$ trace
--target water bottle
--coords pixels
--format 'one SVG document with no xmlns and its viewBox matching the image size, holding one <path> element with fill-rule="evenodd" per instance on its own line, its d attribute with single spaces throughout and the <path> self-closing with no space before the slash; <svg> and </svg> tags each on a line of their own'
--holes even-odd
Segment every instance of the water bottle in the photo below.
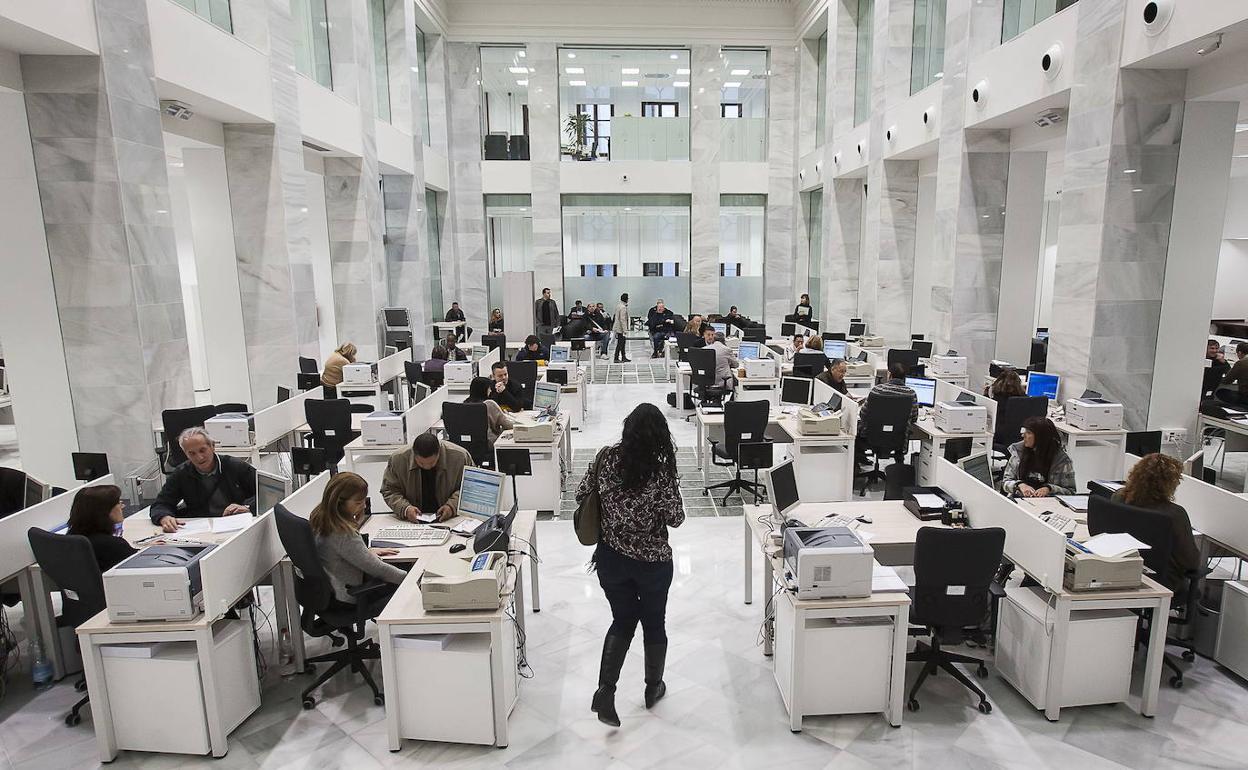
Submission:
<svg viewBox="0 0 1248 770">
<path fill-rule="evenodd" d="M 293 656 L 293 652 L 291 642 L 290 633 L 288 629 L 282 629 L 279 639 L 279 665 L 287 665 L 291 660 Z"/>
<path fill-rule="evenodd" d="M 32 646 L 32 656 L 33 660 L 32 671 L 32 682 L 35 690 L 44 690 L 52 686 L 53 670 L 51 663 L 46 657 L 41 640 L 35 636 Z"/>
</svg>

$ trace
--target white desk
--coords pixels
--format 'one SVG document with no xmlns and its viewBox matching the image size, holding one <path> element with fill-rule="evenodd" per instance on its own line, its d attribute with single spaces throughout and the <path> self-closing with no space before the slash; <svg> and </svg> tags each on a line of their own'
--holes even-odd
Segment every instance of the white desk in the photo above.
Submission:
<svg viewBox="0 0 1248 770">
<path fill-rule="evenodd" d="M 700 407 L 694 411 L 697 435 L 695 451 L 704 486 L 708 483 L 707 474 L 707 468 L 710 462 L 710 457 L 707 446 L 709 434 L 713 430 L 722 430 L 724 423 L 724 416 L 722 412 L 709 414 L 705 413 Z M 773 409 L 769 410 L 768 427 L 779 425 L 779 420 L 782 414 Z M 746 438 L 749 441 L 762 441 L 764 436 Z"/>
<path fill-rule="evenodd" d="M 1225 441 L 1222 464 L 1224 468 L 1226 452 L 1243 452 L 1248 451 L 1248 421 L 1229 420 L 1212 417 L 1202 414 L 1198 414 L 1197 434 L 1203 438 L 1206 430 L 1211 429 L 1219 429 L 1225 431 Z M 1243 491 L 1248 493 L 1248 474 L 1246 474 Z"/>
<path fill-rule="evenodd" d="M 855 439 L 857 406 L 846 398 L 842 403 L 842 432 L 836 435 L 807 435 L 800 432 L 797 416 L 787 415 L 779 417 L 777 424 L 791 441 L 790 448 L 800 499 L 811 503 L 849 500 L 852 494 L 855 465 Z"/>
<path fill-rule="evenodd" d="M 923 487 L 935 485 L 936 458 L 944 457 L 945 448 L 949 441 L 959 439 L 971 439 L 973 448 L 972 452 L 990 450 L 993 435 L 991 431 L 983 431 L 971 433 L 947 433 L 937 428 L 931 418 L 920 420 L 913 425 L 913 434 L 918 434 L 920 445 L 919 459 L 916 471 L 916 482 Z"/>
<path fill-rule="evenodd" d="M 589 377 L 585 366 L 577 366 L 575 376 L 565 385 L 561 385 L 560 392 L 560 408 L 568 412 L 570 429 L 578 431 L 588 415 L 588 403 Z M 538 381 L 546 381 L 547 367 L 538 367 Z"/>
<path fill-rule="evenodd" d="M 500 435 L 494 445 L 494 449 L 505 448 L 524 448 L 529 450 L 532 475 L 516 477 L 516 493 L 523 508 L 554 512 L 560 511 L 564 469 L 571 466 L 570 431 L 568 427 L 568 412 L 561 409 L 552 439 L 544 442 L 519 442 L 515 440 L 513 431 L 507 431 Z M 512 504 L 512 482 L 507 478 L 504 485 L 502 508 L 507 510 Z"/>
<path fill-rule="evenodd" d="M 1107 430 L 1089 431 L 1076 428 L 1064 421 L 1054 423 L 1064 436 L 1066 451 L 1073 463 L 1076 479 L 1081 483 L 1081 491 L 1088 480 L 1105 479 L 1115 480 L 1124 478 L 1125 469 L 1124 464 L 1127 430 Z"/>
<path fill-rule="evenodd" d="M 735 392 L 735 399 L 741 401 L 765 400 L 774 406 L 779 406 L 779 397 L 780 377 L 748 377 L 740 376 L 745 369 L 739 369 Z"/>
<path fill-rule="evenodd" d="M 690 411 L 683 408 L 685 401 L 685 396 L 692 393 L 691 377 L 692 375 L 691 365 L 687 362 L 678 362 L 676 373 L 676 410 L 682 414 L 688 414 Z"/>
</svg>

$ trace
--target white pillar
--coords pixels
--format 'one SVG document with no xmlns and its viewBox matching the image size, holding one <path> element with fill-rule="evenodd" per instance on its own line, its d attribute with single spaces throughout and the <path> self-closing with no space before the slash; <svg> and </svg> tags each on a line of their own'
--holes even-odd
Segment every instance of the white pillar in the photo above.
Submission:
<svg viewBox="0 0 1248 770">
<path fill-rule="evenodd" d="M 1047 153 L 1016 151 L 1010 154 L 1007 189 L 995 357 L 1024 367 L 1029 361 L 1034 316 L 1025 310 L 1035 307 L 1039 281 L 1041 252 L 1043 248 L 1045 175 L 1047 164 Z"/>
</svg>

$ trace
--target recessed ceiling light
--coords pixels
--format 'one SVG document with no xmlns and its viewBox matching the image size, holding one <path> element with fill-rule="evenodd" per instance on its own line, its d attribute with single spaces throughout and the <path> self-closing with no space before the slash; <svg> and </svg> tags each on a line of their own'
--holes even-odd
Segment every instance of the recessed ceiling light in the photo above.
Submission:
<svg viewBox="0 0 1248 770">
<path fill-rule="evenodd" d="M 677 75 L 690 75 L 690 68 L 678 68 L 676 72 Z"/>
<path fill-rule="evenodd" d="M 674 81 L 673 86 L 677 88 L 685 88 L 689 87 L 689 81 Z"/>
<path fill-rule="evenodd" d="M 1132 188 L 1131 192 L 1136 193 L 1144 192 L 1142 188 Z"/>
<path fill-rule="evenodd" d="M 639 83 L 636 81 L 622 81 L 621 84 L 622 87 L 636 87 Z"/>
<path fill-rule="evenodd" d="M 527 55 L 525 50 L 521 50 L 517 52 L 517 55 L 522 58 L 526 57 L 526 55 Z"/>
<path fill-rule="evenodd" d="M 736 88 L 740 88 L 742 82 L 736 81 L 731 82 L 725 82 L 723 85 L 724 88 L 730 88 L 728 89 Z"/>
<path fill-rule="evenodd" d="M 1137 173 L 1137 169 L 1124 169 L 1123 172 L 1125 174 L 1132 174 Z"/>
<path fill-rule="evenodd" d="M 516 86 L 527 87 L 529 83 L 528 79 L 516 80 Z"/>
<path fill-rule="evenodd" d="M 731 75 L 736 76 L 745 76 L 750 74 L 750 69 L 731 69 Z"/>
<path fill-rule="evenodd" d="M 679 58 L 679 54 L 673 53 L 671 53 L 669 58 L 673 60 L 678 60 Z"/>
<path fill-rule="evenodd" d="M 625 206 L 627 207 L 624 207 L 624 211 L 629 212 L 632 210 L 632 209 L 633 208 Z"/>
<path fill-rule="evenodd" d="M 570 59 L 575 59 L 577 54 L 569 52 L 566 57 Z"/>
<path fill-rule="evenodd" d="M 564 71 L 568 74 L 584 74 L 584 68 L 580 67 L 566 67 Z"/>
<path fill-rule="evenodd" d="M 636 75 L 641 73 L 639 68 L 621 68 L 621 74 L 628 75 Z"/>
<path fill-rule="evenodd" d="M 582 80 L 573 80 L 569 81 L 569 85 L 574 87 L 585 86 L 587 81 Z"/>
<path fill-rule="evenodd" d="M 528 71 L 526 67 L 509 67 L 509 72 L 513 74 L 527 74 Z"/>
</svg>

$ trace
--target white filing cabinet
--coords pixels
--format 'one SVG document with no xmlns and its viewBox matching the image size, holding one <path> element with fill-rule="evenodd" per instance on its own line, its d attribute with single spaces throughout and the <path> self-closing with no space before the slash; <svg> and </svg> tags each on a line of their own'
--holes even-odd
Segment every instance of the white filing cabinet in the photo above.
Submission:
<svg viewBox="0 0 1248 770">
<path fill-rule="evenodd" d="M 1221 613 L 1214 656 L 1215 661 L 1248 680 L 1248 581 L 1228 581 L 1223 585 Z"/>
<path fill-rule="evenodd" d="M 1071 616 L 1069 639 L 1064 672 L 1050 672 L 1050 657 L 1053 628 L 1045 592 L 1037 588 L 1023 588 L 1010 583 L 999 608 L 995 665 L 1000 674 L 1038 709 L 1044 709 L 1049 675 L 1062 675 L 1062 707 L 1124 702 L 1129 692 L 1137 622 L 1136 616 L 1128 610 L 1102 610 L 1074 611 Z"/>
<path fill-rule="evenodd" d="M 396 682 L 392 685 L 403 691 L 404 697 L 399 700 L 399 729 L 401 737 L 424 740 L 488 745 L 495 744 L 492 698 L 490 634 L 485 633 L 394 636 Z M 503 625 L 504 663 L 504 691 L 508 712 L 515 706 L 518 690 L 518 678 L 514 624 L 507 620 Z"/>
</svg>

